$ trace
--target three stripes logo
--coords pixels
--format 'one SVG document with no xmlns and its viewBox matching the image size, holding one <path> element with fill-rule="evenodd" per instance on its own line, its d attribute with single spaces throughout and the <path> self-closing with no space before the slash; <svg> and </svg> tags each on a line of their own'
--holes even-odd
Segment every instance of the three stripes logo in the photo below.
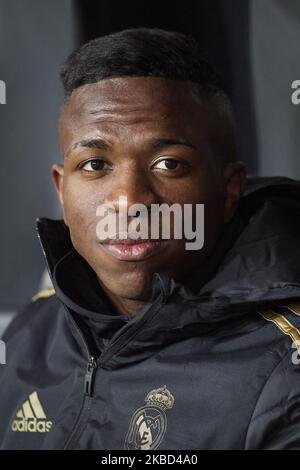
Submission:
<svg viewBox="0 0 300 470">
<path fill-rule="evenodd" d="M 34 392 L 29 395 L 28 400 L 25 401 L 20 409 L 17 411 L 16 416 L 12 424 L 12 431 L 17 432 L 35 432 L 44 433 L 50 431 L 53 423 L 50 421 L 48 421 L 46 415 L 36 392 Z"/>
</svg>

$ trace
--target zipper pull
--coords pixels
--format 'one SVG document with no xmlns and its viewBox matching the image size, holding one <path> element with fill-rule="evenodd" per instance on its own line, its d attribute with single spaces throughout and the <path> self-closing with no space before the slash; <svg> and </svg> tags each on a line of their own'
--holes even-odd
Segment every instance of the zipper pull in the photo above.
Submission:
<svg viewBox="0 0 300 470">
<path fill-rule="evenodd" d="M 91 356 L 88 363 L 87 368 L 87 370 L 85 378 L 85 391 L 86 395 L 91 396 L 92 396 L 93 390 L 93 382 L 94 374 L 97 365 L 94 357 L 92 356 Z"/>
</svg>

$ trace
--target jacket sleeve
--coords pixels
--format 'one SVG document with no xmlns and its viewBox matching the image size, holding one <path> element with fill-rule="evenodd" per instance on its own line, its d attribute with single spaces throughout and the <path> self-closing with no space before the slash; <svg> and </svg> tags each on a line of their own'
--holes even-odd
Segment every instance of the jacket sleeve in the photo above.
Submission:
<svg viewBox="0 0 300 470">
<path fill-rule="evenodd" d="M 297 350 L 290 347 L 288 352 L 286 353 L 267 380 L 262 389 L 253 412 L 248 429 L 245 444 L 245 449 L 284 450 L 300 449 L 300 359 Z"/>
</svg>

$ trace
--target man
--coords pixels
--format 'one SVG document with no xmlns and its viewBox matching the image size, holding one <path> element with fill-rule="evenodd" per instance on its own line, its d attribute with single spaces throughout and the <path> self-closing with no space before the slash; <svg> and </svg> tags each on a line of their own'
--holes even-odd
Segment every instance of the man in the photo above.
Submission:
<svg viewBox="0 0 300 470">
<path fill-rule="evenodd" d="M 299 235 L 300 186 L 298 182 L 282 178 L 250 180 L 245 190 L 245 167 L 235 159 L 233 114 L 228 96 L 220 80 L 190 37 L 155 29 L 135 29 L 117 33 L 91 41 L 72 54 L 61 70 L 66 94 L 59 125 L 63 164 L 53 166 L 53 178 L 60 200 L 64 221 L 38 220 L 38 230 L 54 289 L 37 295 L 9 327 L 4 338 L 7 344 L 7 364 L 1 368 L 0 429 L 2 448 L 7 449 L 283 449 L 300 448 L 300 379 L 297 350 L 300 333 L 300 298 Z M 103 238 L 99 237 L 99 206 L 120 215 L 125 197 L 129 207 L 139 203 L 151 211 L 154 205 L 191 205 L 194 225 L 197 205 L 204 204 L 204 244 L 200 250 L 186 250 L 186 236 L 174 237 L 176 220 L 172 219 L 172 234 L 169 239 L 145 237 L 135 240 L 117 226 L 117 233 Z M 139 211 L 134 215 L 127 213 L 129 224 L 139 216 Z"/>
</svg>

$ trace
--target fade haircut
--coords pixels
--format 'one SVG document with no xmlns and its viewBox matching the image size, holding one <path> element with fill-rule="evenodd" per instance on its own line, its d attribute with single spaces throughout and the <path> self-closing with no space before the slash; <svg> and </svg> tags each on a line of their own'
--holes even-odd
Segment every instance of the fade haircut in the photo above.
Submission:
<svg viewBox="0 0 300 470">
<path fill-rule="evenodd" d="M 234 139 L 235 130 L 234 115 L 228 92 L 222 79 L 206 57 L 197 41 L 190 35 L 154 28 L 138 28 L 124 30 L 94 39 L 83 45 L 72 53 L 62 66 L 60 75 L 65 91 L 65 102 L 67 102 L 74 90 L 81 86 L 98 82 L 102 80 L 123 77 L 156 77 L 195 82 L 201 98 L 206 98 L 215 107 L 222 120 L 223 134 L 228 134 L 223 142 L 228 144 L 226 155 L 222 152 L 226 161 L 234 159 L 235 149 Z"/>
</svg>

